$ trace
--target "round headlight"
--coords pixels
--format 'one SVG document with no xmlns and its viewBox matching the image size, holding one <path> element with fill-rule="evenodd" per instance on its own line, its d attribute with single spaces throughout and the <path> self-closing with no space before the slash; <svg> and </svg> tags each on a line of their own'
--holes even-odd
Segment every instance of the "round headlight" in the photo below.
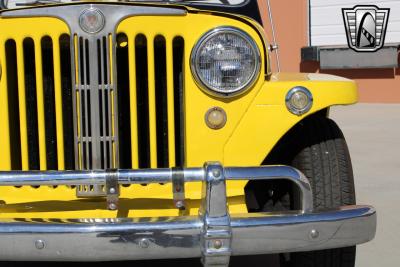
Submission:
<svg viewBox="0 0 400 267">
<path fill-rule="evenodd" d="M 216 93 L 220 95 L 229 96 L 241 93 L 252 86 L 259 75 L 261 61 L 259 49 L 253 39 L 246 33 L 236 28 L 228 27 L 223 27 L 212 30 L 204 35 L 193 49 L 191 57 L 191 66 L 192 72 L 196 80 L 201 87 L 209 92 Z"/>
</svg>

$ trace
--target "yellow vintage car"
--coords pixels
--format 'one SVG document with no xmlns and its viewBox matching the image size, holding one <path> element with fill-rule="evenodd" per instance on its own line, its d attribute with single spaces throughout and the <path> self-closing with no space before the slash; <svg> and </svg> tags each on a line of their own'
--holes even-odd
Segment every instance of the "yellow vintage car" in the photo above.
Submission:
<svg viewBox="0 0 400 267">
<path fill-rule="evenodd" d="M 356 206 L 352 168 L 346 142 L 339 128 L 328 116 L 330 106 L 352 104 L 357 101 L 357 88 L 353 81 L 331 75 L 272 72 L 269 56 L 274 47 L 265 37 L 257 1 L 237 0 L 224 1 L 206 0 L 134 1 L 1 0 L 0 23 L 0 261 L 101 261 L 200 257 L 205 266 L 228 266 L 230 257 L 236 255 L 277 254 L 285 266 L 354 266 L 355 245 L 374 239 L 377 214 L 372 206 Z"/>
</svg>

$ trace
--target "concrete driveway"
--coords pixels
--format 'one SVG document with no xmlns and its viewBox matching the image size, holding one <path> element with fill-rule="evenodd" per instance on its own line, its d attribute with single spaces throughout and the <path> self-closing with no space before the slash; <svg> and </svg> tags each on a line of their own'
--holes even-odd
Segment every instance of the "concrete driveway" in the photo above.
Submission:
<svg viewBox="0 0 400 267">
<path fill-rule="evenodd" d="M 359 104 L 354 106 L 338 107 L 332 108 L 330 116 L 337 122 L 342 129 L 347 140 L 352 158 L 355 177 L 358 204 L 370 204 L 375 206 L 378 212 L 378 229 L 376 237 L 372 242 L 359 246 L 357 253 L 357 267 L 399 266 L 400 258 L 399 246 L 400 242 L 400 111 L 400 105 L 366 104 Z M 186 266 L 197 267 L 201 266 L 199 259 L 191 259 L 187 260 L 170 260 L 106 263 L 99 264 L 95 263 L 57 263 L 58 266 L 138 266 L 142 267 L 159 266 L 169 266 L 182 267 Z M 244 266 L 261 267 L 276 267 L 280 265 L 270 261 L 272 257 L 266 256 L 233 257 L 231 263 L 232 267 Z M 11 263 L 7 265 L 0 262 L 0 266 L 26 266 L 26 263 Z M 55 263 L 41 263 L 40 266 L 53 266 Z"/>
<path fill-rule="evenodd" d="M 358 247 L 357 256 L 357 267 L 399 266 L 400 258 L 399 246 L 400 242 L 400 105 L 396 104 L 391 105 L 383 104 L 358 104 L 354 106 L 332 108 L 331 116 L 341 127 L 347 140 L 352 158 L 355 178 L 357 200 L 358 204 L 371 204 L 377 209 L 378 217 L 378 227 L 376 236 L 373 241 Z"/>
</svg>

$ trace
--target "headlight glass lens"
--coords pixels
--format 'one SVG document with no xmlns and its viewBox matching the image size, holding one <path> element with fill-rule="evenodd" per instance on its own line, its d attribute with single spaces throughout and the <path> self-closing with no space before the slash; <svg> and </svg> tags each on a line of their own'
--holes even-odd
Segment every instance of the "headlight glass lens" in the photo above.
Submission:
<svg viewBox="0 0 400 267">
<path fill-rule="evenodd" d="M 244 32 L 235 28 L 218 28 L 207 33 L 203 36 L 195 47 L 192 53 L 192 71 L 196 79 L 202 87 L 213 91 L 220 94 L 229 95 L 236 94 L 244 91 L 251 86 L 259 75 L 260 67 L 260 52 L 254 40 Z"/>
</svg>

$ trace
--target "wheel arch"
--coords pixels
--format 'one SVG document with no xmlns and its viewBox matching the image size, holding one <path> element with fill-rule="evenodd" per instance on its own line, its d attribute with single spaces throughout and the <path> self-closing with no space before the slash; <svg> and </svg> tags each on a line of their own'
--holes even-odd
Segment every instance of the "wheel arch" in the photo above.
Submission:
<svg viewBox="0 0 400 267">
<path fill-rule="evenodd" d="M 286 164 L 289 164 L 290 158 L 285 158 L 284 154 L 288 155 L 288 153 L 282 153 L 289 150 L 294 150 L 297 148 L 291 143 L 294 141 L 294 137 L 298 128 L 302 125 L 304 121 L 316 117 L 328 117 L 329 113 L 330 107 L 325 108 L 320 110 L 303 118 L 298 122 L 291 127 L 278 141 L 269 152 L 267 152 L 263 161 L 262 160 L 262 165 Z"/>
<path fill-rule="evenodd" d="M 267 155 L 271 153 L 273 149 L 277 147 L 282 137 L 302 121 L 308 117 L 313 116 L 328 116 L 330 107 L 337 105 L 348 105 L 356 103 L 358 98 L 358 93 L 356 84 L 351 80 L 329 81 L 302 80 L 290 81 L 266 81 L 257 95 L 224 145 L 223 160 L 224 164 L 238 166 L 254 166 L 262 164 Z M 287 108 L 285 104 L 285 99 L 288 92 L 296 86 L 301 86 L 305 87 L 312 93 L 313 99 L 313 104 L 309 112 L 300 116 L 292 114 Z"/>
</svg>

